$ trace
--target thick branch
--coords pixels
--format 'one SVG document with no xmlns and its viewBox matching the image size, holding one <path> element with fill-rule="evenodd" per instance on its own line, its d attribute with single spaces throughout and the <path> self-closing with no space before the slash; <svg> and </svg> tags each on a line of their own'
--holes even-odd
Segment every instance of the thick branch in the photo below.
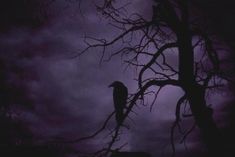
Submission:
<svg viewBox="0 0 235 157">
<path fill-rule="evenodd" d="M 132 108 L 136 103 L 140 96 L 144 94 L 144 93 L 149 87 L 153 86 L 157 86 L 161 88 L 167 85 L 179 86 L 180 88 L 180 82 L 177 80 L 170 79 L 166 80 L 154 80 L 148 81 L 145 85 L 140 88 L 138 92 L 134 95 L 133 99 L 131 100 L 127 110 L 124 115 L 123 122 L 125 119 L 131 111 Z"/>
<path fill-rule="evenodd" d="M 158 57 L 167 49 L 172 48 L 177 46 L 177 43 L 168 43 L 166 44 L 160 48 L 159 49 L 153 56 L 151 60 L 143 67 L 139 73 L 138 83 L 140 90 L 142 87 L 142 78 L 145 71 L 153 65 Z"/>
</svg>

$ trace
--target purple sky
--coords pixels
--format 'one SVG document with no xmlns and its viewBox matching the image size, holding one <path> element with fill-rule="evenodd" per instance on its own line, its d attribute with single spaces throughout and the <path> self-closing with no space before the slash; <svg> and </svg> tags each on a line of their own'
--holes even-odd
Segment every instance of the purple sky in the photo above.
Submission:
<svg viewBox="0 0 235 157">
<path fill-rule="evenodd" d="M 83 38 L 85 34 L 97 37 L 106 37 L 110 38 L 116 35 L 117 31 L 107 24 L 95 10 L 92 1 L 83 1 L 81 5 L 82 17 L 79 11 L 78 3 L 69 3 L 63 0 L 57 0 L 45 9 L 48 11 L 49 17 L 40 27 L 32 28 L 25 26 L 14 26 L 0 34 L 1 60 L 5 66 L 7 85 L 17 89 L 17 91 L 22 92 L 22 98 L 13 102 L 16 110 L 20 110 L 15 116 L 21 119 L 25 124 L 41 141 L 55 137 L 63 137 L 67 139 L 71 139 L 87 135 L 98 129 L 109 113 L 113 111 L 112 96 L 112 90 L 107 86 L 115 80 L 123 81 L 127 86 L 130 93 L 134 93 L 137 87 L 137 82 L 133 80 L 136 76 L 135 69 L 126 69 L 120 57 L 114 57 L 110 62 L 106 62 L 100 65 L 99 60 L 101 54 L 94 49 L 78 58 L 71 59 L 69 56 L 80 49 L 84 48 Z M 159 98 L 151 114 L 148 107 L 140 106 L 140 108 L 135 107 L 135 111 L 139 115 L 131 114 L 134 123 L 129 120 L 126 122 L 131 126 L 130 130 L 124 130 L 120 144 L 129 143 L 124 150 L 133 151 L 147 151 L 156 157 L 161 156 L 167 156 L 171 153 L 170 138 L 170 128 L 174 118 L 175 101 L 182 95 L 182 91 L 178 88 L 172 87 L 166 87 L 160 94 Z M 214 116 L 220 127 L 224 127 L 227 124 L 223 121 L 228 117 L 227 108 L 223 105 L 233 101 L 231 93 L 225 91 L 221 93 L 214 92 L 208 99 L 214 105 L 215 111 Z M 187 141 L 188 150 L 185 150 L 184 145 L 177 144 L 177 156 L 195 156 L 204 150 L 202 145 L 197 137 L 198 133 L 197 128 Z M 101 143 L 105 144 L 110 138 L 104 138 L 107 133 L 107 131 L 93 140 L 83 144 L 75 145 L 78 150 L 86 150 L 99 148 Z M 143 0 L 135 0 L 129 10 L 133 12 L 139 12 L 143 14 L 147 17 L 151 17 L 151 3 L 147 3 Z M 187 129 L 194 122 L 190 118 L 184 122 Z M 21 104 L 29 104 L 34 107 L 32 109 L 20 108 Z M 114 47 L 108 50 L 112 52 Z M 177 135 L 176 140 L 180 141 Z M 175 56 L 172 60 L 174 63 Z M 115 123 L 113 119 L 111 123 Z"/>
</svg>

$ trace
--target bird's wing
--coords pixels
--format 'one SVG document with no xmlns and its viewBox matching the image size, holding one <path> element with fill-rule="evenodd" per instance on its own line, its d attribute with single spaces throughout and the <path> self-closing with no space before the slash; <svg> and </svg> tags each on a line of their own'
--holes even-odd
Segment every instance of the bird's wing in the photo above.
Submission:
<svg viewBox="0 0 235 157">
<path fill-rule="evenodd" d="M 125 87 L 121 88 L 118 88 L 114 89 L 113 97 L 114 99 L 114 104 L 116 109 L 123 109 L 126 105 L 127 98 L 128 94 L 127 88 Z"/>
<path fill-rule="evenodd" d="M 125 108 L 127 102 L 128 92 L 128 91 L 126 87 L 123 87 L 121 94 L 122 101 L 121 99 L 122 102 L 120 104 L 122 108 Z"/>
</svg>

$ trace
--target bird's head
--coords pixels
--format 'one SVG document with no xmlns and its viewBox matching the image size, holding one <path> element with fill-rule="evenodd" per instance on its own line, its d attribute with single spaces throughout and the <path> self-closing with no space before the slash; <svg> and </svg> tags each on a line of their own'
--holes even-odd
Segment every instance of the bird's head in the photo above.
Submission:
<svg viewBox="0 0 235 157">
<path fill-rule="evenodd" d="M 123 86 L 125 85 L 121 82 L 119 81 L 115 81 L 108 86 L 109 87 L 115 87 L 113 88 Z"/>
</svg>

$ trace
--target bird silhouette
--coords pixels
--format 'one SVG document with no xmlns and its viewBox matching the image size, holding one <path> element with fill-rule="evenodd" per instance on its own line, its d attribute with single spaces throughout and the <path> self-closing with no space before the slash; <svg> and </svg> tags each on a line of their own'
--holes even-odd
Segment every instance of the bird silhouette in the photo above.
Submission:
<svg viewBox="0 0 235 157">
<path fill-rule="evenodd" d="M 124 109 L 126 106 L 128 94 L 128 90 L 127 88 L 122 82 L 118 81 L 114 81 L 113 83 L 109 85 L 109 87 L 113 87 L 113 99 L 115 111 L 116 119 L 117 124 L 120 125 L 121 125 L 122 122 L 124 117 Z"/>
<path fill-rule="evenodd" d="M 105 0 L 104 4 L 104 8 L 112 7 L 112 2 L 113 4 L 114 0 Z"/>
</svg>

